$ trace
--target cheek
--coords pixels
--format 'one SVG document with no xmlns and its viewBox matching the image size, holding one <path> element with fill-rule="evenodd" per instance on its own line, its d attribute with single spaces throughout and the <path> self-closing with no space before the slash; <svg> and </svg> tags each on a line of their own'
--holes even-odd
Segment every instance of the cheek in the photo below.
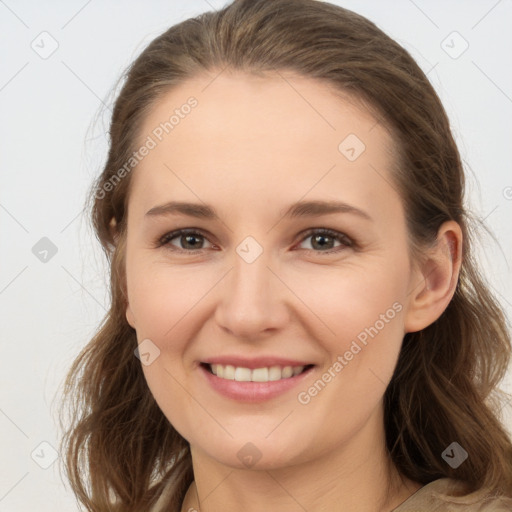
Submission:
<svg viewBox="0 0 512 512">
<path fill-rule="evenodd" d="M 198 274 L 189 268 L 184 271 L 183 267 L 174 267 L 154 263 L 134 254 L 133 258 L 127 258 L 127 279 L 129 304 L 135 319 L 138 342 L 149 338 L 158 348 L 160 352 L 151 364 L 142 366 L 147 384 L 158 405 L 175 429 L 187 440 L 197 427 L 201 412 L 189 393 L 187 382 L 190 358 L 184 362 L 190 342 L 194 337 L 196 328 L 202 324 L 197 316 L 199 301 L 213 285 L 193 277 Z"/>
<path fill-rule="evenodd" d="M 316 315 L 308 315 L 313 319 L 309 331 L 322 347 L 327 356 L 318 384 L 312 389 L 303 389 L 302 401 L 298 396 L 300 403 L 316 401 L 317 394 L 322 394 L 338 413 L 351 409 L 352 417 L 356 417 L 381 399 L 394 370 L 404 334 L 404 312 L 407 293 L 405 272 L 401 269 L 406 268 L 406 261 L 396 264 L 383 263 L 357 268 L 349 268 L 329 274 L 315 276 L 315 286 L 302 285 L 294 289 L 301 298 Z"/>
<path fill-rule="evenodd" d="M 401 338 L 403 334 L 403 321 L 401 313 L 407 293 L 405 273 L 382 261 L 372 265 L 323 270 L 316 269 L 310 279 L 305 271 L 294 277 L 293 291 L 310 310 L 308 316 L 314 320 L 316 338 L 324 343 L 330 353 L 346 350 L 354 339 L 358 339 L 363 345 L 367 338 L 378 335 L 382 338 Z"/>
<path fill-rule="evenodd" d="M 214 281 L 210 284 L 201 279 L 194 278 L 197 273 L 190 269 L 185 269 L 180 266 L 173 267 L 146 261 L 141 258 L 135 257 L 127 261 L 128 300 L 135 319 L 138 337 L 154 339 L 157 344 L 163 340 L 173 338 L 175 332 L 179 330 L 180 324 L 199 302 L 201 298 L 212 286 Z"/>
<path fill-rule="evenodd" d="M 354 271 L 353 276 L 346 275 L 345 279 L 331 280 L 330 286 L 322 280 L 317 281 L 318 286 L 303 298 L 313 310 L 318 312 L 322 322 L 316 321 L 315 325 L 322 326 L 312 333 L 327 354 L 325 365 L 319 371 L 316 379 L 298 391 L 296 398 L 305 423 L 314 435 L 315 430 L 322 428 L 321 423 L 329 424 L 331 429 L 323 441 L 327 446 L 338 436 L 349 437 L 359 431 L 379 405 L 394 371 L 404 333 L 403 316 L 405 290 L 397 273 L 375 271 L 358 274 Z"/>
</svg>

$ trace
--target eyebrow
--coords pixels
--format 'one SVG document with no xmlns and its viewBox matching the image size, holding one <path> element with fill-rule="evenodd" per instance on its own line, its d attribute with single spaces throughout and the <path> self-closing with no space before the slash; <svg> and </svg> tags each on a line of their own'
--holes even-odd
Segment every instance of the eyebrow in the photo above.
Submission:
<svg viewBox="0 0 512 512">
<path fill-rule="evenodd" d="M 312 200 L 313 201 L 301 201 L 294 203 L 280 213 L 283 218 L 317 217 L 330 214 L 345 213 L 356 215 L 366 220 L 373 221 L 369 214 L 362 210 L 346 203 L 338 201 L 334 201 Z M 204 204 L 175 201 L 171 201 L 164 204 L 151 208 L 145 215 L 147 217 L 153 217 L 167 215 L 182 215 L 209 220 L 212 220 L 219 217 L 216 211 L 212 206 Z"/>
</svg>

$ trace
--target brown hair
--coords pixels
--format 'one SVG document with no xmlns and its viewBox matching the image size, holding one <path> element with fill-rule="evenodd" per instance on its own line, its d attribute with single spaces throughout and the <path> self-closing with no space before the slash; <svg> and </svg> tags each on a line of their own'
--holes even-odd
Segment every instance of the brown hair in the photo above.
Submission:
<svg viewBox="0 0 512 512">
<path fill-rule="evenodd" d="M 461 161 L 444 108 L 429 81 L 410 55 L 367 19 L 341 7 L 313 0 L 238 0 L 218 11 L 206 13 L 173 26 L 154 40 L 130 66 L 112 114 L 108 160 L 92 194 L 92 214 L 95 230 L 111 264 L 111 307 L 99 331 L 76 359 L 65 382 L 64 396 L 72 422 L 62 442 L 67 474 L 76 495 L 89 511 L 147 511 L 172 477 L 178 484 L 168 503 L 169 509 L 178 508 L 193 477 L 188 443 L 176 432 L 153 399 L 134 351 L 137 345 L 136 334 L 126 321 L 124 258 L 129 175 L 106 187 L 133 154 L 142 121 L 154 104 L 175 85 L 206 71 L 217 73 L 226 68 L 255 73 L 287 70 L 331 84 L 336 90 L 362 102 L 391 132 L 396 145 L 397 160 L 393 178 L 404 202 L 412 248 L 418 256 L 418 249 L 433 242 L 442 222 L 453 219 L 461 226 L 464 238 L 462 267 L 453 300 L 439 319 L 422 331 L 405 335 L 396 370 L 384 396 L 387 446 L 397 470 L 411 479 L 424 484 L 446 476 L 465 482 L 466 494 L 482 489 L 512 497 L 512 444 L 498 417 L 497 387 L 507 369 L 511 347 L 504 314 L 478 272 L 471 251 L 471 222 L 463 205 L 464 177 Z M 454 470 L 440 456 L 453 440 L 469 451 L 469 458 Z"/>
</svg>

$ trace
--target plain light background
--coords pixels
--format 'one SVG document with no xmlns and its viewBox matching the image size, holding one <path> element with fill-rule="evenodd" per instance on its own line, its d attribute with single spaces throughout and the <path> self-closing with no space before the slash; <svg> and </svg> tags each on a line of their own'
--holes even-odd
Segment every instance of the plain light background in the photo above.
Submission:
<svg viewBox="0 0 512 512">
<path fill-rule="evenodd" d="M 60 478 L 56 416 L 58 388 L 70 363 L 96 330 L 108 303 L 107 278 L 100 250 L 82 212 L 86 191 L 106 158 L 106 136 L 114 87 L 123 70 L 151 40 L 173 24 L 204 11 L 222 7 L 225 2 L 214 0 L 123 2 L 88 0 L 42 2 L 0 0 L 1 65 L 0 70 L 0 155 L 1 177 L 0 200 L 0 297 L 1 319 L 0 397 L 0 511 L 78 511 L 74 498 Z M 512 303 L 510 257 L 512 250 L 511 222 L 512 216 L 512 69 L 509 63 L 512 46 L 512 3 L 507 1 L 341 0 L 332 1 L 368 17 L 410 51 L 433 83 L 447 109 L 468 174 L 468 192 L 473 211 L 485 220 L 501 244 L 484 237 L 480 258 L 493 287 L 511 317 Z M 32 248 L 46 236 L 54 246 L 43 263 Z M 512 403 L 504 407 L 507 428 L 512 428 Z M 510 374 L 503 388 L 512 391 Z"/>
</svg>

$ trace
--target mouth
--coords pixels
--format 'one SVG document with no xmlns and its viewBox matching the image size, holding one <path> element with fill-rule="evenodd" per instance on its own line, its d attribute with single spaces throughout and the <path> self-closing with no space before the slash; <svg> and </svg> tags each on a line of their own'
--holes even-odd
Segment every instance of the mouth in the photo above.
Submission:
<svg viewBox="0 0 512 512">
<path fill-rule="evenodd" d="M 315 364 L 289 365 L 282 365 L 262 366 L 262 363 L 252 363 L 253 368 L 225 364 L 201 362 L 199 367 L 207 385 L 213 390 L 224 397 L 238 402 L 253 403 L 260 403 L 275 398 L 288 392 L 302 384 L 314 370 Z"/>
<path fill-rule="evenodd" d="M 263 383 L 277 381 L 284 379 L 289 379 L 306 372 L 314 366 L 313 364 L 297 366 L 274 366 L 255 368 L 251 369 L 246 367 L 229 365 L 202 363 L 200 365 L 212 374 L 221 379 L 228 380 L 233 380 L 239 382 L 254 382 Z"/>
</svg>

